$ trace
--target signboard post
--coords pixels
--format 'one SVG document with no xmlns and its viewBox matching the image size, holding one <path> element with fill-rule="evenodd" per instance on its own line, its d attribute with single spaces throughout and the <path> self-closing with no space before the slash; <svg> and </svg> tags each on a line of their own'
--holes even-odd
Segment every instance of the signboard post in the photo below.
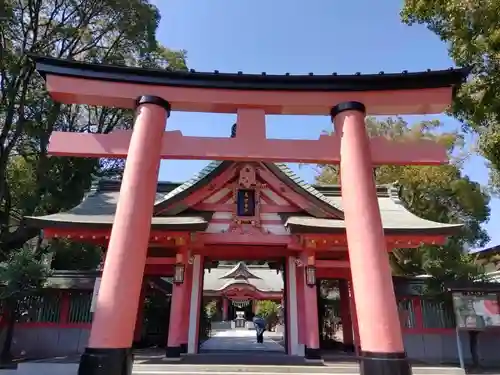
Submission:
<svg viewBox="0 0 500 375">
<path fill-rule="evenodd" d="M 97 302 L 97 299 L 99 292 L 101 281 L 101 277 L 99 277 L 95 279 L 95 281 L 92 298 L 90 309 L 91 314 L 92 313 L 95 311 Z"/>
<path fill-rule="evenodd" d="M 453 304 L 456 321 L 456 337 L 458 354 L 461 368 L 465 370 L 465 366 L 461 340 L 460 331 L 480 331 L 495 327 L 500 327 L 500 311 L 498 297 L 498 293 L 484 292 L 453 292 Z"/>
</svg>

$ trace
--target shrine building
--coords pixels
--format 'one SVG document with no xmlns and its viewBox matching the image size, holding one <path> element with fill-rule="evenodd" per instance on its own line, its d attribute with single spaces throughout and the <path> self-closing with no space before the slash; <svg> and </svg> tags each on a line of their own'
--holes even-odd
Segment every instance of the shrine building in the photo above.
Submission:
<svg viewBox="0 0 500 375">
<path fill-rule="evenodd" d="M 284 164 L 266 163 L 241 163 L 228 161 L 211 163 L 192 179 L 182 184 L 158 183 L 151 237 L 144 275 L 173 278 L 173 284 L 167 353 L 174 356 L 180 355 L 183 347 L 190 354 L 198 352 L 198 324 L 202 290 L 203 296 L 221 298 L 222 320 L 229 319 L 230 300 L 274 300 L 285 303 L 286 319 L 287 354 L 319 359 L 319 330 L 316 283 L 318 279 L 338 279 L 344 281 L 340 286 L 341 302 L 345 305 L 343 309 L 344 344 L 355 346 L 357 334 L 355 303 L 350 286 L 349 255 L 347 251 L 341 194 L 338 186 L 313 186 L 303 181 Z M 46 238 L 64 238 L 105 245 L 109 239 L 109 231 L 113 222 L 119 195 L 120 181 L 102 181 L 78 206 L 69 211 L 46 216 L 26 218 L 29 224 L 41 228 Z M 421 244 L 440 244 L 460 228 L 460 224 L 443 224 L 422 219 L 409 212 L 399 198 L 397 185 L 377 187 L 378 202 L 388 248 L 415 248 Z M 214 260 L 265 260 L 284 272 L 285 277 L 266 266 L 249 268 L 240 262 L 236 267 L 213 267 Z M 191 244 L 185 255 L 189 259 L 185 264 L 180 264 L 176 249 L 185 247 L 187 243 Z"/>
</svg>

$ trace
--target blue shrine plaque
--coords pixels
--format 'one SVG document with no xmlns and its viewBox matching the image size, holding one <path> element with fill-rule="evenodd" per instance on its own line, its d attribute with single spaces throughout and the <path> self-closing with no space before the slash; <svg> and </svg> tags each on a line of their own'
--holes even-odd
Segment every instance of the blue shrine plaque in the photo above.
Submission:
<svg viewBox="0 0 500 375">
<path fill-rule="evenodd" d="M 251 217 L 255 216 L 255 190 L 249 189 L 241 189 L 237 191 L 237 215 L 243 217 L 248 216 L 246 217 Z"/>
</svg>

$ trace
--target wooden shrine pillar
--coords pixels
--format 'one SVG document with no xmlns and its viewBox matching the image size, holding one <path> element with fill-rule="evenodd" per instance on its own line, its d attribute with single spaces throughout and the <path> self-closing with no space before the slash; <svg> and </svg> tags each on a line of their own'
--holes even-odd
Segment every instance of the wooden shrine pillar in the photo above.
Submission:
<svg viewBox="0 0 500 375">
<path fill-rule="evenodd" d="M 296 273 L 297 271 L 296 262 L 296 258 L 292 256 L 287 256 L 284 270 L 285 276 L 284 284 L 286 296 L 285 302 L 286 326 L 286 331 L 285 332 L 288 349 L 287 351 L 289 355 L 301 355 L 298 340 L 297 293 Z"/>
<path fill-rule="evenodd" d="M 166 357 L 169 359 L 176 359 L 180 360 L 180 356 L 182 351 L 181 345 L 185 335 L 183 333 L 183 324 L 186 300 L 188 298 L 188 292 L 186 278 L 184 273 L 184 279 L 182 283 L 176 283 L 174 277 L 170 309 L 170 317 L 168 333 L 168 338 L 166 352 Z M 176 259 L 176 264 L 183 264 L 187 269 L 187 249 L 182 249 L 180 253 L 177 254 Z"/>
<path fill-rule="evenodd" d="M 142 338 L 142 332 L 144 316 L 144 308 L 146 295 L 148 287 L 147 282 L 143 280 L 141 292 L 139 302 L 136 321 L 134 334 L 134 338 L 133 342 L 134 346 L 140 345 Z"/>
<path fill-rule="evenodd" d="M 305 354 L 305 348 L 307 344 L 305 340 L 307 327 L 307 308 L 305 300 L 305 287 L 304 289 L 305 281 L 305 276 L 304 265 L 301 259 L 296 271 L 297 299 L 297 314 L 298 338 L 298 342 L 301 347 L 301 351 Z"/>
<path fill-rule="evenodd" d="M 370 143 L 365 124 L 365 106 L 358 102 L 344 102 L 332 107 L 331 114 L 336 133 L 341 134 L 341 175 L 342 197 L 352 279 L 361 342 L 360 369 L 362 375 L 380 374 L 395 375 L 410 375 L 411 369 L 404 348 L 397 306 L 376 191 L 372 164 Z"/>
<path fill-rule="evenodd" d="M 340 314 L 342 325 L 343 340 L 344 350 L 355 351 L 354 342 L 354 336 L 353 323 L 351 315 L 351 304 L 349 292 L 349 287 L 348 280 L 344 279 L 340 279 L 339 282 L 340 306 Z"/>
<path fill-rule="evenodd" d="M 224 295 L 222 298 L 222 320 L 224 321 L 228 321 L 229 305 L 229 301 Z"/>
<path fill-rule="evenodd" d="M 188 342 L 188 354 L 195 354 L 198 352 L 199 342 L 200 306 L 202 302 L 204 267 L 204 260 L 202 255 L 194 255 L 193 260 L 192 283 L 190 292 L 187 293 L 190 297 L 189 310 L 189 319 Z"/>
<path fill-rule="evenodd" d="M 304 323 L 303 338 L 305 346 L 305 358 L 311 360 L 321 360 L 321 356 L 319 344 L 320 342 L 319 332 L 318 311 L 317 288 L 317 282 L 312 285 L 308 285 L 306 272 L 307 266 L 315 267 L 315 256 L 304 250 L 301 255 L 302 267 L 298 270 L 302 275 L 302 281 L 300 287 L 303 291 L 303 296 L 304 316 L 305 320 Z"/>
<path fill-rule="evenodd" d="M 185 286 L 185 294 L 183 299 L 183 303 L 182 324 L 180 336 L 180 345 L 181 353 L 187 353 L 188 341 L 189 323 L 190 301 L 190 292 L 192 288 L 193 280 L 193 265 L 188 261 L 186 268 L 184 280 Z"/>
<path fill-rule="evenodd" d="M 147 254 L 153 210 L 156 194 L 163 135 L 170 110 L 170 104 L 163 99 L 152 96 L 140 96 L 136 103 L 136 115 L 118 200 L 114 221 L 112 228 L 91 330 L 87 348 L 81 357 L 78 375 L 127 375 L 131 373 L 133 358 L 131 350 Z"/>
</svg>

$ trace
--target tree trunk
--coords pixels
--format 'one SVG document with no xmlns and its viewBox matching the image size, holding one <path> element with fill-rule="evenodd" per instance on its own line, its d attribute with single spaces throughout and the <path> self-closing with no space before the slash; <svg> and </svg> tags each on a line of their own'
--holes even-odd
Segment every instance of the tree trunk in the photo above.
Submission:
<svg viewBox="0 0 500 375">
<path fill-rule="evenodd" d="M 5 302 L 4 319 L 6 319 L 6 333 L 3 346 L 0 355 L 0 362 L 3 364 L 7 364 L 12 361 L 11 348 L 13 339 L 16 317 L 16 300 L 7 299 Z"/>
</svg>

